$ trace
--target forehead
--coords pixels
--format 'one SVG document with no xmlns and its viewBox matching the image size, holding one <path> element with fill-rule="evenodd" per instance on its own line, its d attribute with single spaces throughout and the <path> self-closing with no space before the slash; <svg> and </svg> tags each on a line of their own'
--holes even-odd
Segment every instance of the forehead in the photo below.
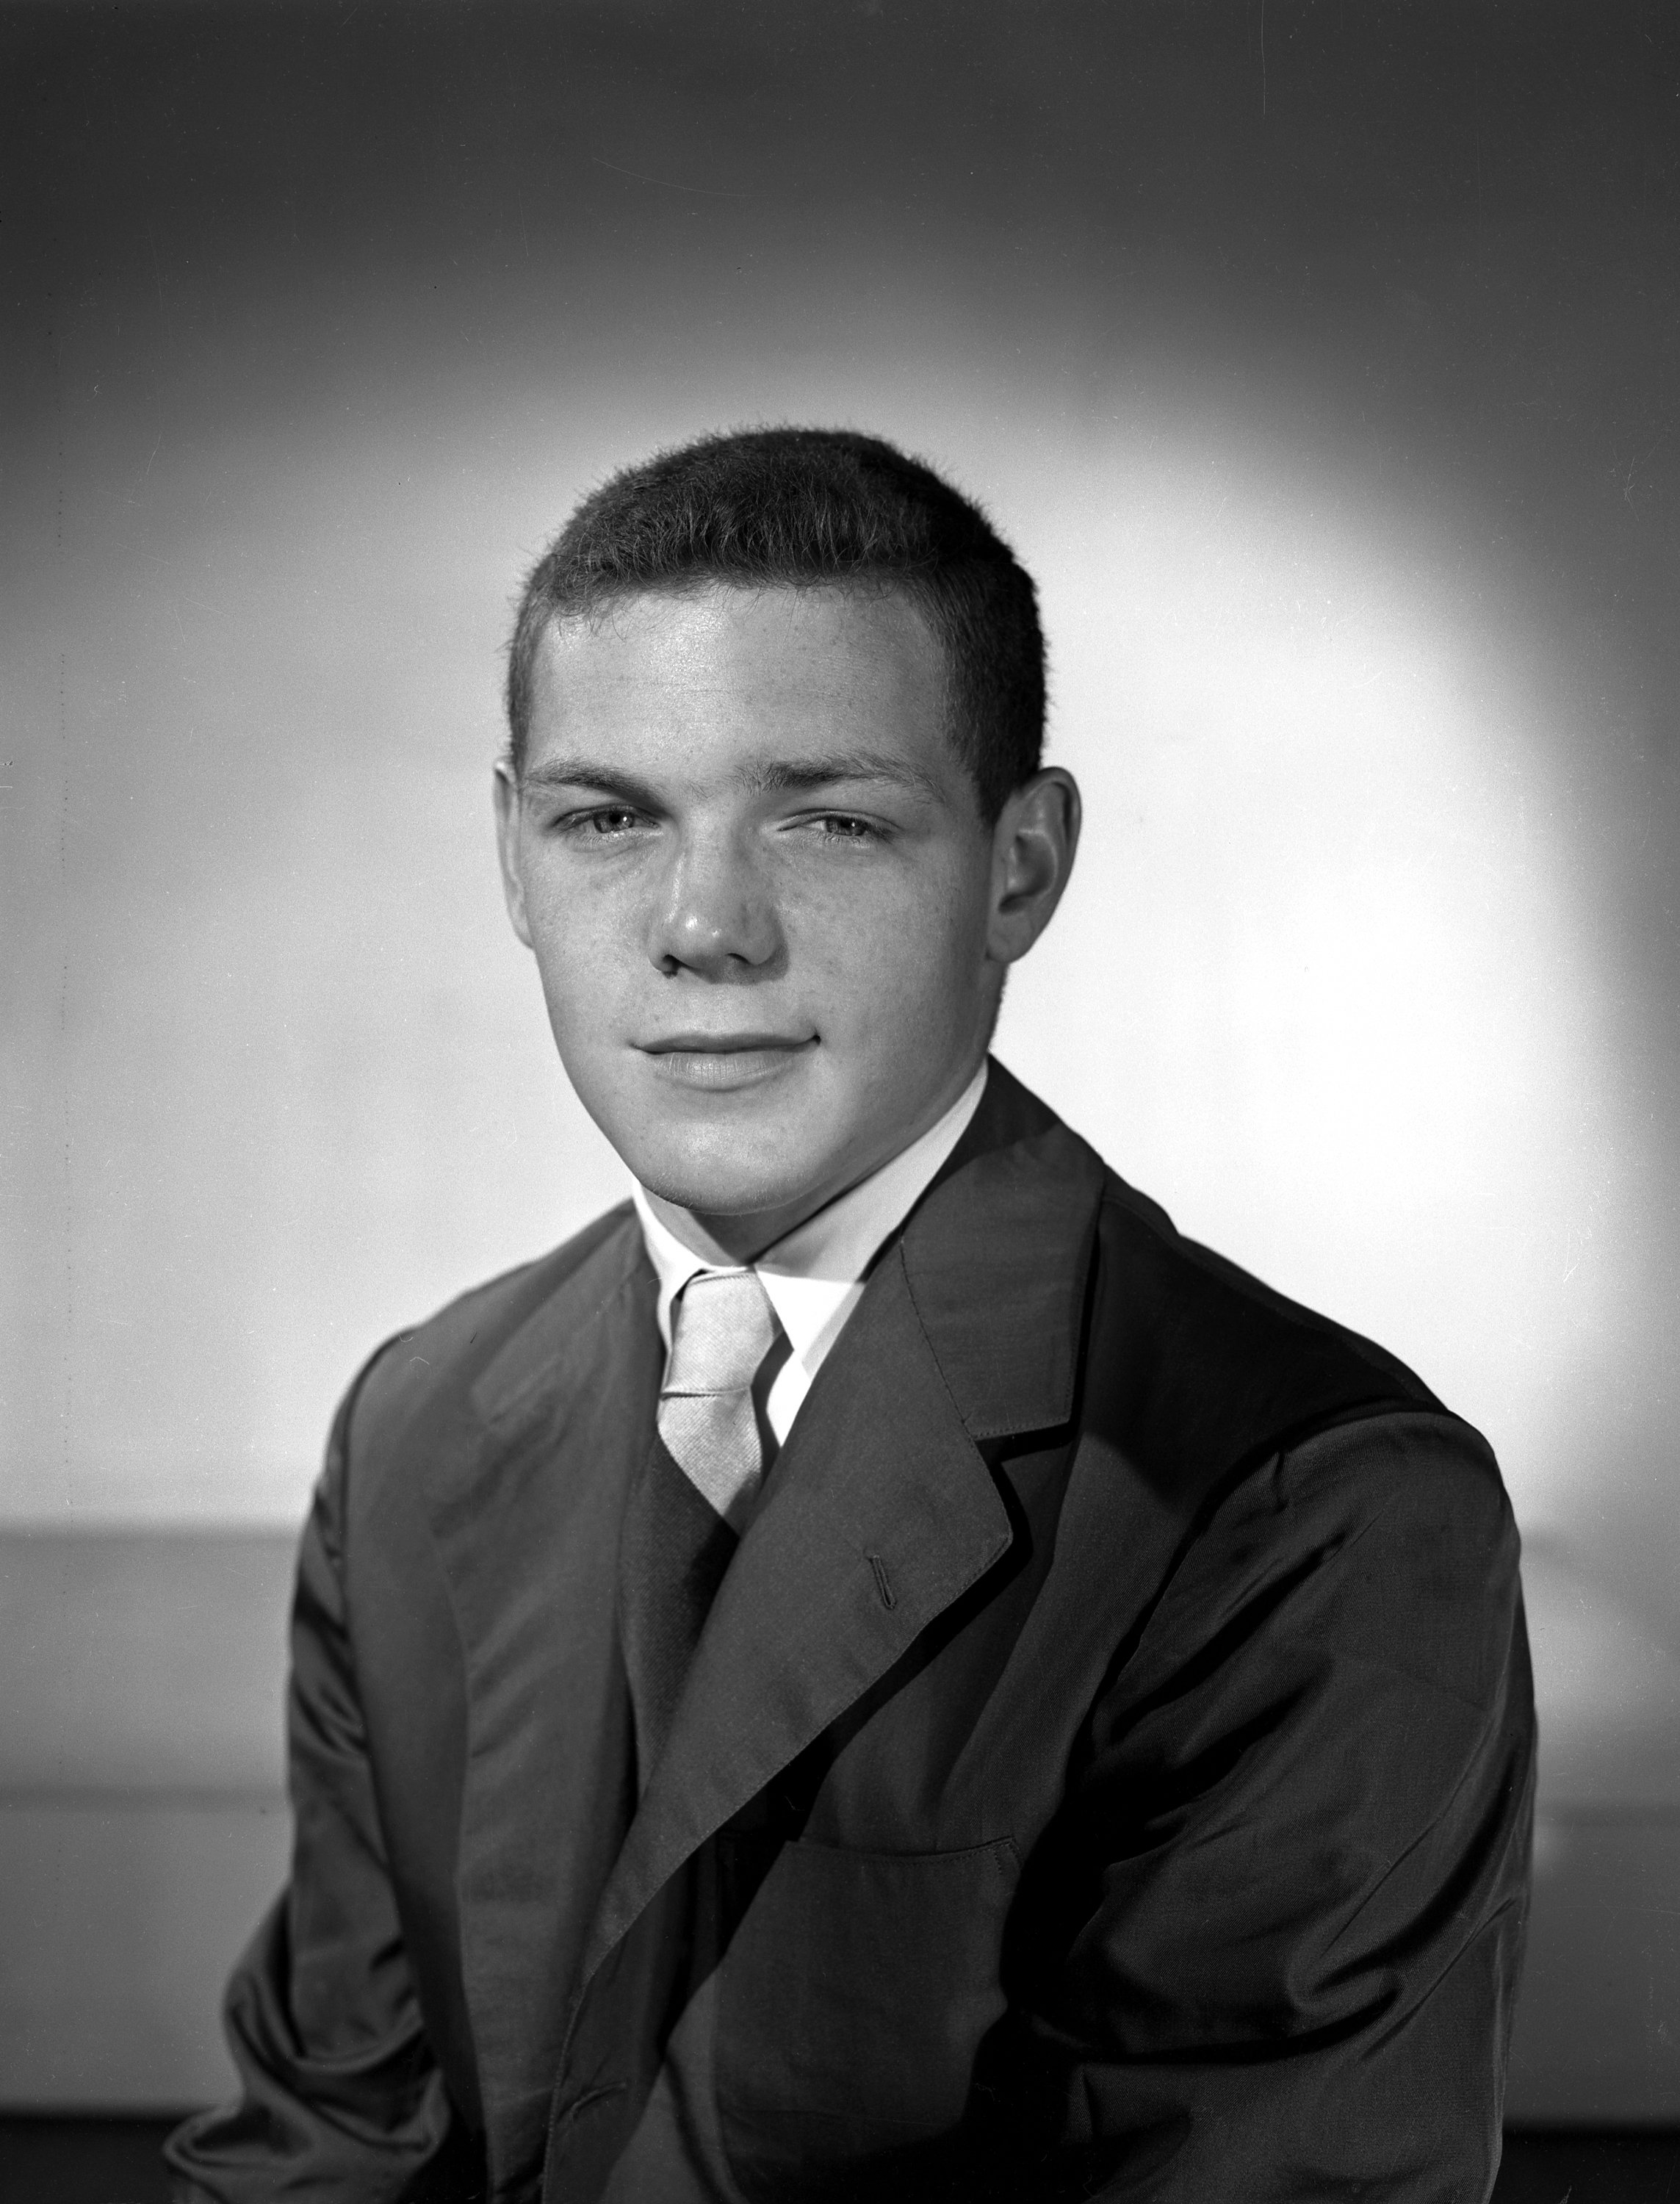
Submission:
<svg viewBox="0 0 1680 2204">
<path fill-rule="evenodd" d="M 778 588 L 754 590 L 725 588 L 626 597 L 590 619 L 555 619 L 544 634 L 535 665 L 528 764 L 589 736 L 592 752 L 611 743 L 616 754 L 695 755 L 721 748 L 744 755 L 769 745 L 783 756 L 831 748 L 837 739 L 887 749 L 924 767 L 954 765 L 945 739 L 944 659 L 917 607 L 902 592 Z"/>
</svg>

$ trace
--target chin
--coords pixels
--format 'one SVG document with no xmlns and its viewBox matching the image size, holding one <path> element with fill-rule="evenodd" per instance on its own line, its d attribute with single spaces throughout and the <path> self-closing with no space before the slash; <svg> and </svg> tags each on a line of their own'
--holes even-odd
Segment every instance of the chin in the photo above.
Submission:
<svg viewBox="0 0 1680 2204">
<path fill-rule="evenodd" d="M 801 1200 L 810 1189 L 780 1177 L 772 1180 L 746 1170 L 736 1172 L 717 1170 L 698 1171 L 679 1168 L 637 1175 L 648 1192 L 699 1217 L 750 1217 L 779 1209 Z"/>
<path fill-rule="evenodd" d="M 701 1216 L 748 1216 L 784 1207 L 804 1200 L 823 1176 L 820 1164 L 792 1170 L 767 1166 L 762 1142 L 743 1141 L 709 1144 L 699 1154 L 686 1142 L 652 1143 L 642 1155 L 627 1159 L 645 1188 L 660 1198 Z"/>
</svg>

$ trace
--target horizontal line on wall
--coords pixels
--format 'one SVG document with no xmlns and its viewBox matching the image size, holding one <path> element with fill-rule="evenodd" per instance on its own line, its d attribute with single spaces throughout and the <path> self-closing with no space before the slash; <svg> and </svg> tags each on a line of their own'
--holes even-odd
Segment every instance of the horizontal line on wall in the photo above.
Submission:
<svg viewBox="0 0 1680 2204">
<path fill-rule="evenodd" d="M 61 1517 L 0 1519 L 0 1543 L 37 1546 L 50 1541 L 66 1544 L 92 1541 L 146 1543 L 166 1541 L 183 1544 L 230 1541 L 297 1546 L 304 1526 L 302 1512 L 296 1519 L 158 1517 L 146 1518 L 116 1516 L 72 1520 Z"/>
<path fill-rule="evenodd" d="M 1612 1827 L 1668 1826 L 1680 1828 L 1680 1801 L 1621 1803 L 1593 1801 L 1547 1801 L 1535 1805 L 1535 1823 Z"/>
<path fill-rule="evenodd" d="M 287 1810 L 290 1804 L 284 1791 L 272 1786 L 111 1785 L 0 1786 L 0 1811 L 42 1810 L 140 1813 L 166 1810 Z"/>
</svg>

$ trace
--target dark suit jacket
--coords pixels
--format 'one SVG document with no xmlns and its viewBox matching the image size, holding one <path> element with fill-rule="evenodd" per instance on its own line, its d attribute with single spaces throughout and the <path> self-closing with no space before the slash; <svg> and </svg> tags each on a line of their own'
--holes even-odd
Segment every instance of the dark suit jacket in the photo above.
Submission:
<svg viewBox="0 0 1680 2204">
<path fill-rule="evenodd" d="M 186 2197 L 590 2199 L 636 2128 L 686 1983 L 697 1863 L 724 1893 L 713 2071 L 718 2130 L 740 2193 L 759 2198 L 1476 2200 L 1491 2185 L 1525 1903 L 1534 1731 L 1513 1524 L 1489 1449 L 1394 1360 L 1197 1247 L 997 1066 L 963 1144 L 884 1256 L 806 1402 L 710 1615 L 671 1739 L 638 1809 L 615 1600 L 619 1517 L 652 1431 L 660 1363 L 654 1277 L 629 1209 L 612 1212 L 553 1255 L 473 1293 L 376 1354 L 341 1409 L 299 1562 L 290 1713 L 296 1868 L 228 1993 L 244 2105 L 192 2122 L 171 2145 Z"/>
</svg>

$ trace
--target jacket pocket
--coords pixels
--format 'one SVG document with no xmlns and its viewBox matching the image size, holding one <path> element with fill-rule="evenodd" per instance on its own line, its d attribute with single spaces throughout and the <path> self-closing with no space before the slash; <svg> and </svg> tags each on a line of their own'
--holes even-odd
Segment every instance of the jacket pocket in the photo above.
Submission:
<svg viewBox="0 0 1680 2204">
<path fill-rule="evenodd" d="M 800 2193 L 823 2189 L 819 2169 L 843 2170 L 948 2136 L 961 2124 L 979 2043 L 1006 2008 L 999 1978 L 1003 1932 L 1020 1871 L 1015 1844 L 1008 1839 L 958 1851 L 921 1854 L 868 1853 L 797 1841 L 782 1846 L 748 1900 L 719 1968 L 715 2081 L 724 2137 L 731 2160 L 749 2190 L 798 2169 Z M 747 1841 L 724 1835 L 725 1881 L 754 1873 Z"/>
</svg>

